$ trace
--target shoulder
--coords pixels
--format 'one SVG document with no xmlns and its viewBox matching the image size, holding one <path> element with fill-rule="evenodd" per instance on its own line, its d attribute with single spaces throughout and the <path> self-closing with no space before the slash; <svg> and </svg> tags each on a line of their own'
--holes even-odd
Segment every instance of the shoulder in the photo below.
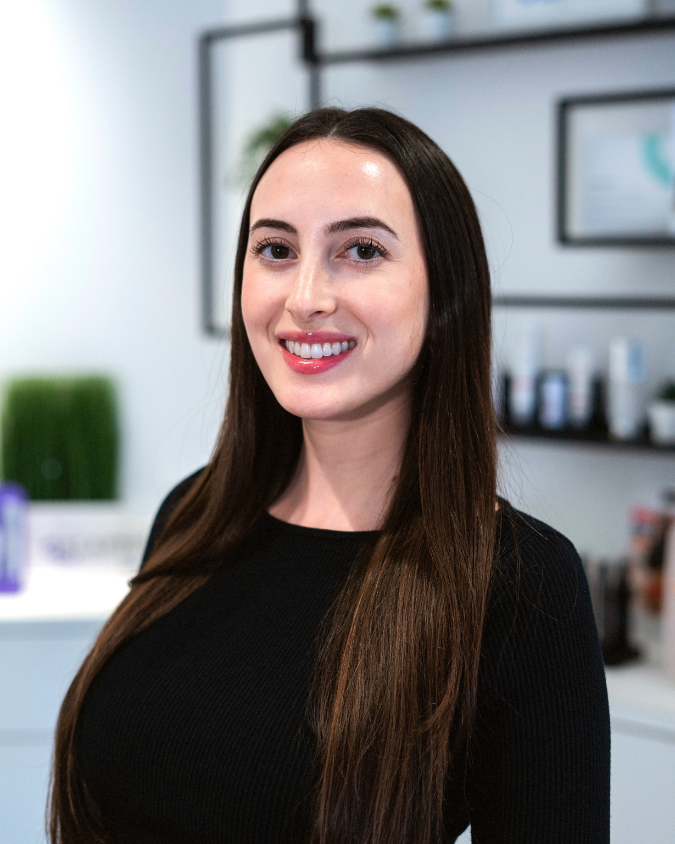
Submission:
<svg viewBox="0 0 675 844">
<path fill-rule="evenodd" d="M 149 557 L 156 543 L 174 509 L 190 490 L 204 470 L 204 466 L 178 483 L 166 496 L 163 500 L 154 519 L 142 558 L 141 569 Z"/>
<path fill-rule="evenodd" d="M 556 529 L 507 505 L 500 520 L 500 548 L 493 573 L 484 627 L 483 654 L 486 668 L 503 676 L 519 663 L 518 673 L 524 671 L 532 676 L 554 670 L 564 673 L 571 664 L 591 666 L 599 678 L 602 673 L 602 659 L 587 581 L 579 555 L 571 542 Z M 517 675 L 511 673 L 510 682 Z"/>
<path fill-rule="evenodd" d="M 499 522 L 498 549 L 492 584 L 492 604 L 499 601 L 513 604 L 523 602 L 533 608 L 552 613 L 560 620 L 571 615 L 575 610 L 580 599 L 584 599 L 587 592 L 587 583 L 580 557 L 571 541 L 551 526 L 503 502 Z"/>
<path fill-rule="evenodd" d="M 571 542 L 554 528 L 507 506 L 501 521 L 501 549 L 494 568 L 483 633 L 482 655 L 484 687 L 501 700 L 505 697 L 520 700 L 520 694 L 550 702 L 568 694 L 570 686 L 584 687 L 600 707 L 606 707 L 606 693 L 602 658 L 587 580 L 579 556 Z"/>
</svg>

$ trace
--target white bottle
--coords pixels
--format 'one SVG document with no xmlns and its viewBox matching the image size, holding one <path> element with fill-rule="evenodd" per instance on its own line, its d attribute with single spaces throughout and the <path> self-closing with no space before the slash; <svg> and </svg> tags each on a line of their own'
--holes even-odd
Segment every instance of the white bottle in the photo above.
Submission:
<svg viewBox="0 0 675 844">
<path fill-rule="evenodd" d="M 509 411 L 511 423 L 518 427 L 526 427 L 533 424 L 536 410 L 536 386 L 537 378 L 541 365 L 541 331 L 538 326 L 530 325 L 518 337 L 513 350 L 509 396 Z"/>
<path fill-rule="evenodd" d="M 546 373 L 541 377 L 540 390 L 539 423 L 544 430 L 561 430 L 566 426 L 568 418 L 568 380 L 565 371 L 551 371 Z"/>
<path fill-rule="evenodd" d="M 584 429 L 590 425 L 593 412 L 593 392 L 594 356 L 591 347 L 579 346 L 571 350 L 568 356 L 567 367 L 569 390 L 569 404 L 568 408 L 570 424 L 575 428 Z"/>
<path fill-rule="evenodd" d="M 637 438 L 641 432 L 644 421 L 645 410 L 644 405 L 644 385 L 645 377 L 642 346 L 639 342 L 618 337 L 610 343 L 608 398 L 608 425 L 611 436 L 617 439 L 627 440 Z"/>
</svg>

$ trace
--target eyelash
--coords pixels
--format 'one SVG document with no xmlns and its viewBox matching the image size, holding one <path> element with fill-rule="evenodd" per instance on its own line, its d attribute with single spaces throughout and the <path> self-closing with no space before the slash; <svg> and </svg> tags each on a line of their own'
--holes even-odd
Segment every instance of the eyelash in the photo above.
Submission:
<svg viewBox="0 0 675 844">
<path fill-rule="evenodd" d="M 347 243 L 343 248 L 344 252 L 359 246 L 375 249 L 380 254 L 373 259 L 353 261 L 357 264 L 366 265 L 377 262 L 381 258 L 389 258 L 389 251 L 380 243 L 372 237 L 357 237 Z"/>
<path fill-rule="evenodd" d="M 389 252 L 384 246 L 372 237 L 356 237 L 343 246 L 343 253 L 360 246 L 374 249 L 380 254 L 372 259 L 360 260 L 349 259 L 353 264 L 362 265 L 367 265 L 378 262 L 379 258 L 385 258 L 389 257 Z M 270 237 L 260 241 L 251 248 L 251 252 L 255 255 L 262 261 L 268 264 L 272 264 L 281 263 L 277 260 L 271 260 L 264 257 L 261 253 L 269 246 L 282 246 L 292 250 L 292 247 L 281 239 Z"/>
<path fill-rule="evenodd" d="M 263 239 L 253 246 L 251 248 L 252 254 L 258 256 L 261 261 L 270 264 L 280 262 L 270 260 L 262 256 L 262 252 L 269 246 L 280 246 L 292 249 L 290 245 L 279 239 L 273 237 L 269 237 Z"/>
</svg>

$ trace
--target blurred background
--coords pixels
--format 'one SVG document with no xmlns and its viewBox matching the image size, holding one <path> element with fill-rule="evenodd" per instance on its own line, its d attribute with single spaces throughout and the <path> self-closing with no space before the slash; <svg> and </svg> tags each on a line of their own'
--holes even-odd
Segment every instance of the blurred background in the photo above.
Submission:
<svg viewBox="0 0 675 844">
<path fill-rule="evenodd" d="M 247 182 L 265 150 L 291 119 L 317 103 L 394 109 L 422 127 L 453 159 L 475 197 L 487 244 L 494 289 L 494 397 L 504 432 L 500 437 L 502 495 L 570 536 L 584 558 L 605 655 L 613 726 L 613 842 L 675 842 L 675 351 L 675 2 L 668 0 L 399 0 L 393 5 L 361 0 L 248 0 L 0 0 L 0 415 L 0 840 L 5 844 L 41 843 L 51 737 L 60 699 L 100 625 L 125 593 L 159 502 L 174 484 L 209 460 L 227 391 L 229 297 L 235 234 Z"/>
</svg>

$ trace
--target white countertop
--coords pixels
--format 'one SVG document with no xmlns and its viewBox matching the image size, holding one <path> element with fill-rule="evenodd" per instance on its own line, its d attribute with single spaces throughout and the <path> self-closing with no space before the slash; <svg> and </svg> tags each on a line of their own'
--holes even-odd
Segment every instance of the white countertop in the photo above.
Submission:
<svg viewBox="0 0 675 844">
<path fill-rule="evenodd" d="M 0 593 L 0 622 L 105 620 L 127 593 L 129 580 L 135 572 L 110 565 L 56 565 L 35 566 L 29 569 L 24 589 L 17 593 Z"/>
</svg>

